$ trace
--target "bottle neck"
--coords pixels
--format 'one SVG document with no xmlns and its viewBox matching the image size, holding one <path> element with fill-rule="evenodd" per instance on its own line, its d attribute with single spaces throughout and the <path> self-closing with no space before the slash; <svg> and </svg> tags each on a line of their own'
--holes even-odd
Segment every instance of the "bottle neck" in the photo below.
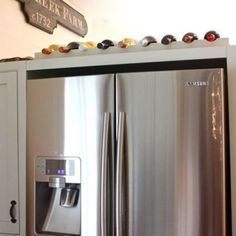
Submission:
<svg viewBox="0 0 236 236">
<path fill-rule="evenodd" d="M 125 48 L 129 45 L 121 41 L 118 43 L 118 47 L 121 48 Z"/>
<path fill-rule="evenodd" d="M 110 45 L 107 43 L 102 42 L 97 44 L 97 48 L 102 49 L 106 49 L 110 47 L 111 46 L 113 45 Z"/>
<path fill-rule="evenodd" d="M 49 48 L 43 48 L 42 51 L 42 53 L 46 55 L 50 55 L 51 54 L 53 50 Z"/>
<path fill-rule="evenodd" d="M 72 50 L 80 48 L 79 47 L 79 43 L 73 42 L 71 44 L 70 42 L 67 46 L 63 46 L 59 47 L 58 51 L 62 53 L 67 53 Z"/>
<path fill-rule="evenodd" d="M 71 49 L 67 46 L 62 46 L 60 47 L 59 47 L 58 51 L 62 53 L 68 53 Z"/>
<path fill-rule="evenodd" d="M 144 38 L 141 40 L 141 45 L 145 47 L 151 45 L 149 44 L 157 43 L 157 40 L 154 38 L 150 36 L 148 36 Z"/>
</svg>

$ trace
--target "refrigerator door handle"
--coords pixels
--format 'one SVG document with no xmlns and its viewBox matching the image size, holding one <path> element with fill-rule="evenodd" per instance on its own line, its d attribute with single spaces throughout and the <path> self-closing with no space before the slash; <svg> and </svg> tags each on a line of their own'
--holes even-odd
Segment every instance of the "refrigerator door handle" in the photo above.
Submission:
<svg viewBox="0 0 236 236">
<path fill-rule="evenodd" d="M 108 236 L 107 231 L 107 185 L 107 179 L 108 169 L 107 171 L 108 163 L 108 144 L 109 128 L 110 118 L 110 114 L 109 112 L 105 112 L 104 115 L 103 123 L 102 146 L 102 153 L 101 172 L 101 236 Z"/>
<path fill-rule="evenodd" d="M 123 112 L 119 112 L 118 117 L 118 123 L 117 150 L 117 160 L 116 179 L 116 236 L 122 236 L 123 232 L 122 215 L 122 180 L 123 166 L 124 156 L 123 158 L 124 150 L 124 138 L 125 118 L 125 113 Z"/>
</svg>

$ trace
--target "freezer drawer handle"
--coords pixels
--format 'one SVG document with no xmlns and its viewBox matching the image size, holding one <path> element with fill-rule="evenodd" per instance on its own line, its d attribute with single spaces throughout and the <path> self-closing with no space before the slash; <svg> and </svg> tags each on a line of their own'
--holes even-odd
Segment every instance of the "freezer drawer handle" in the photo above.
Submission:
<svg viewBox="0 0 236 236">
<path fill-rule="evenodd" d="M 101 174 L 101 236 L 108 236 L 107 233 L 107 187 L 107 179 L 108 153 L 108 140 L 109 128 L 110 118 L 110 114 L 109 112 L 105 112 L 104 114 L 103 127 L 102 147 L 102 155 Z"/>
<path fill-rule="evenodd" d="M 117 160 L 116 179 L 116 235 L 118 236 L 122 236 L 123 234 L 122 214 L 122 180 L 123 166 L 124 156 L 123 158 L 124 150 L 124 135 L 125 117 L 125 113 L 123 112 L 119 112 L 118 119 L 118 124 L 117 153 Z"/>
<path fill-rule="evenodd" d="M 15 200 L 13 200 L 9 203 L 11 203 L 11 205 L 9 213 L 10 214 L 11 220 L 12 223 L 16 223 L 17 221 L 15 218 L 15 205 L 17 204 Z"/>
</svg>

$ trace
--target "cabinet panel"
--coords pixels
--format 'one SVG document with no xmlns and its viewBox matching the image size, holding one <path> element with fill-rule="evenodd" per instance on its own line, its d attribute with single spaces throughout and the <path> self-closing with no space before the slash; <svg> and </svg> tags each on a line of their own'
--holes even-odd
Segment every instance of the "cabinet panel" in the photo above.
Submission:
<svg viewBox="0 0 236 236">
<path fill-rule="evenodd" d="M 8 72 L 6 73 L 0 73 L 0 174 L 1 172 L 0 184 L 0 233 L 6 233 L 19 234 L 19 207 L 18 170 L 18 148 L 17 139 L 18 135 L 17 128 L 17 72 Z"/>
</svg>

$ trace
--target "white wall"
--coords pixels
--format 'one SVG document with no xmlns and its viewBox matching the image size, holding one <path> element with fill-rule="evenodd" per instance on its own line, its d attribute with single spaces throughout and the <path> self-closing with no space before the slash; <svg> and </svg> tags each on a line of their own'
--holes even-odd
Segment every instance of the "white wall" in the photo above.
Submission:
<svg viewBox="0 0 236 236">
<path fill-rule="evenodd" d="M 212 29 L 218 31 L 222 37 L 230 37 L 230 44 L 236 44 L 235 9 L 233 4 L 233 0 L 200 0 L 196 1 L 182 0 L 171 0 L 167 1 L 161 0 L 82 0 L 64 0 L 75 8 L 84 15 L 88 23 L 89 33 L 84 39 L 66 29 L 59 25 L 54 31 L 52 35 L 44 32 L 26 23 L 23 14 L 20 10 L 20 3 L 16 0 L 0 0 L 0 9 L 1 13 L 0 24 L 1 43 L 0 58 L 18 56 L 32 56 L 43 48 L 53 43 L 66 44 L 71 41 L 84 41 L 88 40 L 99 41 L 105 38 L 110 38 L 117 41 L 125 37 L 131 37 L 140 39 L 146 35 L 152 35 L 160 40 L 166 33 L 173 33 L 180 41 L 185 32 L 192 31 L 198 34 L 199 38 L 203 38 L 205 32 Z"/>
<path fill-rule="evenodd" d="M 23 13 L 20 8 L 20 3 L 16 0 L 0 0 L 0 36 L 1 34 L 0 43 L 0 58 L 3 58 L 19 56 L 34 56 L 34 53 L 41 51 L 41 49 L 53 43 L 62 44 L 66 44 L 72 41 L 76 41 L 93 40 L 93 32 L 95 33 L 94 27 L 96 27 L 100 35 L 103 32 L 105 35 L 105 27 L 102 27 L 107 23 L 102 19 L 97 19 L 93 16 L 93 20 L 90 20 L 88 14 L 84 12 L 83 4 L 79 4 L 71 0 L 63 0 L 83 14 L 88 22 L 89 32 L 85 39 L 59 25 L 59 23 L 53 34 L 49 34 L 27 23 L 26 22 Z M 87 3 L 87 7 L 89 8 Z"/>
<path fill-rule="evenodd" d="M 231 43 L 236 43 L 235 11 L 234 0 L 196 0 L 194 1 L 184 0 L 105 0 L 76 0 L 79 2 L 83 3 L 85 7 L 99 16 L 103 16 L 107 20 L 114 30 L 114 37 L 122 38 L 126 36 L 140 38 L 150 34 L 160 39 L 167 33 L 171 33 L 177 36 L 178 39 L 182 39 L 182 36 L 189 31 L 193 31 L 201 38 L 203 38 L 206 32 L 213 29 L 219 32 L 222 37 L 229 37 Z"/>
</svg>

